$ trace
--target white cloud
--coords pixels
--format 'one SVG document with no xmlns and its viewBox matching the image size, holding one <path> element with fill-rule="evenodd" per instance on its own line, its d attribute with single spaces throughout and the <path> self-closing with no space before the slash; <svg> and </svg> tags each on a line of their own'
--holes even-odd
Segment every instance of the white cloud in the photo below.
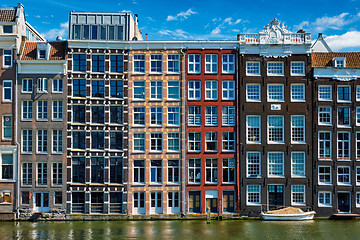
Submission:
<svg viewBox="0 0 360 240">
<path fill-rule="evenodd" d="M 156 21 L 154 19 L 150 17 L 146 17 L 147 20 L 152 22 Z"/>
<path fill-rule="evenodd" d="M 232 17 L 229 17 L 225 19 L 224 22 L 229 24 L 230 25 L 235 25 L 240 23 L 241 21 L 241 19 L 238 19 L 233 22 L 232 21 Z"/>
<path fill-rule="evenodd" d="M 351 23 L 352 21 L 352 19 L 346 19 L 345 17 L 349 15 L 349 13 L 341 13 L 341 14 L 336 16 L 330 17 L 325 16 L 320 18 L 317 18 L 314 23 L 311 24 L 315 27 L 315 29 L 318 31 L 322 31 L 328 28 L 338 30 L 342 28 L 342 27 Z"/>
<path fill-rule="evenodd" d="M 221 32 L 221 28 L 220 30 L 221 26 L 220 26 L 216 27 L 216 28 L 212 30 L 211 35 L 216 35 L 220 33 Z"/>
<path fill-rule="evenodd" d="M 170 21 L 181 20 L 181 21 L 188 18 L 190 16 L 194 14 L 197 14 L 197 12 L 193 11 L 191 8 L 189 9 L 185 12 L 181 12 L 179 13 L 175 16 L 170 16 L 172 15 L 167 16 L 167 19 L 165 20 Z"/>
<path fill-rule="evenodd" d="M 191 38 L 188 34 L 188 33 L 181 29 L 176 29 L 175 31 L 169 30 L 160 30 L 158 33 L 162 35 L 166 35 L 171 37 L 174 38 L 181 38 L 186 39 Z"/>
<path fill-rule="evenodd" d="M 51 29 L 48 31 L 44 33 L 41 33 L 42 36 L 46 38 L 44 39 L 51 40 L 55 40 L 57 36 L 61 36 L 63 38 L 67 38 L 68 26 L 68 22 L 65 22 L 60 24 L 60 28 L 57 28 Z"/>
<path fill-rule="evenodd" d="M 41 18 L 41 16 L 40 15 L 36 15 L 35 18 Z"/>
<path fill-rule="evenodd" d="M 344 34 L 340 35 L 334 35 L 326 37 L 325 40 L 330 47 L 333 51 L 338 51 L 342 49 L 349 48 L 353 48 L 360 47 L 360 40 L 359 42 L 360 36 L 360 31 L 349 31 Z"/>
<path fill-rule="evenodd" d="M 303 28 L 309 26 L 309 21 L 305 21 L 301 22 L 299 25 L 295 25 L 294 27 L 296 30 L 303 29 L 305 29 Z"/>
</svg>

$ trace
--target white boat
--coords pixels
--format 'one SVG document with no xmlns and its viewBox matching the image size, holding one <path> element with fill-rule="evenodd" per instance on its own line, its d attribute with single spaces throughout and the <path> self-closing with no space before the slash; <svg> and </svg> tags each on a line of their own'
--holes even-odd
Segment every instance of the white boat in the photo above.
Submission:
<svg viewBox="0 0 360 240">
<path fill-rule="evenodd" d="M 287 207 L 282 209 L 270 211 L 261 214 L 263 220 L 292 221 L 312 220 L 317 212 L 313 211 L 305 212 L 298 208 L 291 207 Z"/>
</svg>

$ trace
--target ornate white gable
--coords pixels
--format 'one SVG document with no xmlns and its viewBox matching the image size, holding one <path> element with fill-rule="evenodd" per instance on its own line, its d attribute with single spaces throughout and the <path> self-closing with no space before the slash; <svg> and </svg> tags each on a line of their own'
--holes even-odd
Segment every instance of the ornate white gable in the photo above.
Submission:
<svg viewBox="0 0 360 240">
<path fill-rule="evenodd" d="M 290 36 L 285 36 L 291 34 L 291 32 L 287 30 L 284 24 L 280 24 L 281 22 L 275 18 L 275 19 L 265 26 L 263 31 L 259 32 L 261 42 L 269 44 L 279 44 L 284 42 L 284 38 Z"/>
</svg>

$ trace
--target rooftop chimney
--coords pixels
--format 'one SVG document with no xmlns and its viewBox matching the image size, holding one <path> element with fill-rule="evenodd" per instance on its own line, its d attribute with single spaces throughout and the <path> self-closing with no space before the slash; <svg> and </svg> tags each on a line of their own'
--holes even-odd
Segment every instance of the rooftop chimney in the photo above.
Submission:
<svg viewBox="0 0 360 240">
<path fill-rule="evenodd" d="M 240 34 L 238 34 L 237 37 L 237 41 L 240 41 Z"/>
<path fill-rule="evenodd" d="M 320 39 L 324 38 L 322 37 L 322 33 L 319 33 L 318 36 L 319 40 Z"/>
<path fill-rule="evenodd" d="M 146 34 L 146 41 L 148 41 L 148 34 Z"/>
</svg>

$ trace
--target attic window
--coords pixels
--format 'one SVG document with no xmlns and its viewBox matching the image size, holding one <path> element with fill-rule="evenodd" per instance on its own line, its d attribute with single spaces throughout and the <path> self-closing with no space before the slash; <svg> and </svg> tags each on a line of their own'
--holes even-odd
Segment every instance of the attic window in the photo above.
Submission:
<svg viewBox="0 0 360 240">
<path fill-rule="evenodd" d="M 345 63 L 346 58 L 344 57 L 337 57 L 333 59 L 334 65 L 334 67 L 338 68 L 342 68 L 346 67 L 346 61 Z"/>
<path fill-rule="evenodd" d="M 46 54 L 46 50 L 39 50 L 39 59 L 45 59 Z"/>
<path fill-rule="evenodd" d="M 3 25 L 3 33 L 13 33 L 13 26 L 11 25 Z"/>
</svg>

